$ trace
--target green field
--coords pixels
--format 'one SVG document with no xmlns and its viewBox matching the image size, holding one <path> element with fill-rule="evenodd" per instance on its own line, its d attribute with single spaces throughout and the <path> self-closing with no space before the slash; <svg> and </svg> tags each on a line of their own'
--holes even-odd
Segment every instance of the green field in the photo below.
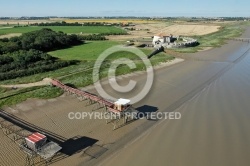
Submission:
<svg viewBox="0 0 250 166">
<path fill-rule="evenodd" d="M 89 41 L 84 44 L 65 49 L 49 52 L 50 55 L 64 60 L 70 60 L 91 61 L 95 61 L 103 51 L 113 46 L 121 44 L 121 43 L 114 41 Z M 125 51 L 119 51 L 121 52 L 116 52 L 111 55 L 107 57 L 107 59 L 112 60 L 119 58 L 127 58 L 132 59 L 134 60 L 139 58 L 132 53 Z M 154 49 L 140 49 L 145 55 L 149 55 L 153 50 Z M 156 59 L 152 57 L 152 60 L 159 60 L 159 58 L 163 58 L 164 59 L 166 54 L 162 53 L 161 53 L 156 56 Z"/>
<path fill-rule="evenodd" d="M 4 28 L 0 28 L 0 35 L 4 35 L 14 33 L 25 33 L 33 31 L 42 29 L 43 28 L 49 28 L 55 31 L 61 31 L 65 33 L 80 33 L 82 32 L 83 34 L 104 33 L 110 33 L 110 32 L 114 33 L 125 32 L 122 29 L 110 26 L 38 26 L 30 26 L 26 27 L 22 27 Z"/>
<path fill-rule="evenodd" d="M 82 61 L 79 67 L 84 70 L 77 70 L 80 72 L 73 72 L 67 76 L 64 75 L 61 79 L 64 83 L 69 83 L 74 85 L 77 87 L 83 87 L 92 84 L 92 68 L 94 65 L 95 61 L 102 52 L 111 47 L 120 43 L 113 41 L 97 41 L 93 42 L 88 42 L 85 44 L 66 49 L 49 52 L 50 55 L 57 57 L 61 59 L 70 60 L 78 60 Z M 140 70 L 145 70 L 145 67 L 141 59 L 136 55 L 130 52 L 124 51 L 118 51 L 108 56 L 105 62 L 102 66 L 102 71 L 100 74 L 102 78 L 106 77 L 108 72 L 109 66 L 112 61 L 121 58 L 127 58 L 135 62 L 137 67 L 135 70 L 131 70 L 126 66 L 119 66 L 117 74 L 119 75 L 128 73 Z M 163 53 L 159 53 L 150 59 L 153 66 L 158 65 L 159 63 L 168 61 L 174 59 L 174 57 Z M 149 55 L 154 49 L 148 49 L 142 48 L 144 49 L 140 49 L 145 55 Z M 90 71 L 83 68 L 84 64 L 90 67 Z M 70 70 L 73 71 L 72 67 Z M 77 68 L 78 66 L 74 66 Z"/>
<path fill-rule="evenodd" d="M 51 52 L 49 52 L 49 54 L 55 57 L 57 57 L 64 60 L 73 60 L 71 59 L 78 60 L 95 60 L 102 52 L 111 47 L 115 45 L 118 45 L 119 43 L 115 41 L 89 41 L 82 45 L 76 46 L 66 49 L 59 50 Z"/>
</svg>

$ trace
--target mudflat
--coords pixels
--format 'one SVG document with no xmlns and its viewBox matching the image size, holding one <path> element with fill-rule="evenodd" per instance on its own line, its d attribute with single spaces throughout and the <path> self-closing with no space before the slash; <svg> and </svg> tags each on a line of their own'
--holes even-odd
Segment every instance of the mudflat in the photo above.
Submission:
<svg viewBox="0 0 250 166">
<path fill-rule="evenodd" d="M 246 166 L 250 164 L 250 159 L 248 155 L 250 152 L 249 140 L 250 142 L 250 123 L 249 119 L 250 115 L 250 105 L 249 101 L 250 97 L 250 76 L 249 72 L 250 68 L 250 47 L 249 43 L 237 42 L 229 41 L 227 44 L 220 48 L 188 55 L 188 60 L 169 69 L 162 71 L 165 75 L 157 75 L 155 88 L 149 96 L 148 99 L 152 104 L 157 102 L 157 106 L 160 107 L 160 111 L 173 111 L 180 112 L 183 117 L 179 120 L 160 120 L 154 124 L 151 128 L 132 141 L 127 146 L 123 146 L 119 152 L 102 161 L 100 165 L 117 165 L 121 166 L 126 165 L 147 165 L 192 166 L 196 165 L 209 166 L 232 166 L 239 165 Z M 250 38 L 249 27 L 242 37 Z M 155 96 L 152 100 L 150 96 Z M 171 83 L 172 89 L 168 83 Z"/>
</svg>

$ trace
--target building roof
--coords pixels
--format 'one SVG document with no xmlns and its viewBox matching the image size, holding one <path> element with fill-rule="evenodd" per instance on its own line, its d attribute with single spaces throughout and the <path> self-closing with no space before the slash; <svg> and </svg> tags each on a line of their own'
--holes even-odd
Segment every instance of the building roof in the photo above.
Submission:
<svg viewBox="0 0 250 166">
<path fill-rule="evenodd" d="M 170 36 L 170 35 L 162 32 L 161 33 L 155 34 L 155 36 L 164 37 Z"/>
<path fill-rule="evenodd" d="M 34 133 L 28 136 L 26 139 L 34 143 L 38 142 L 44 139 L 45 137 L 46 139 L 46 136 L 37 132 L 35 133 Z"/>
<path fill-rule="evenodd" d="M 115 104 L 122 105 L 126 105 L 130 103 L 130 100 L 121 98 L 119 99 L 117 99 L 119 100 L 115 102 Z"/>
</svg>

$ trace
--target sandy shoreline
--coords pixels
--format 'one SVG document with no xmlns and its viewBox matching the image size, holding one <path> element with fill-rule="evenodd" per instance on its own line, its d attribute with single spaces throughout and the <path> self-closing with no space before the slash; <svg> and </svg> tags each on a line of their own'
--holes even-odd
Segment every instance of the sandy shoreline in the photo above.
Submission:
<svg viewBox="0 0 250 166">
<path fill-rule="evenodd" d="M 68 113 L 71 111 L 81 111 L 79 112 L 85 111 L 90 112 L 92 109 L 92 105 L 88 106 L 87 107 L 86 102 L 80 102 L 74 97 L 70 96 L 66 96 L 64 95 L 54 99 L 42 100 L 34 99 L 30 99 L 15 106 L 3 108 L 8 112 L 12 113 L 20 118 L 38 126 L 42 128 L 56 133 L 57 134 L 69 139 L 77 135 L 82 136 L 93 138 L 99 140 L 96 144 L 101 147 L 105 148 L 109 147 L 112 143 L 117 141 L 132 130 L 138 126 L 144 123 L 144 121 L 140 121 L 134 122 L 119 129 L 114 131 L 112 129 L 112 124 L 106 125 L 104 120 L 93 120 L 95 121 L 89 119 L 84 121 L 70 121 L 68 118 Z M 74 163 L 76 165 L 89 159 L 89 157 L 85 155 L 81 160 L 77 160 L 83 153 L 78 153 L 72 156 L 67 157 L 61 161 L 54 163 L 54 165 L 59 165 L 67 163 L 70 164 Z M 7 165 L 17 163 L 24 163 L 24 154 L 21 150 L 17 153 L 12 153 L 8 153 L 8 156 L 12 156 L 12 158 L 16 158 L 13 162 L 6 160 Z M 4 87 L 12 87 L 14 86 L 19 88 L 44 85 L 49 83 L 50 79 L 45 79 L 45 80 L 35 83 L 15 85 L 7 85 Z M 182 62 L 183 60 L 177 58 L 169 62 L 160 64 L 155 68 L 162 68 L 176 64 Z M 125 79 L 132 76 L 139 75 L 143 75 L 144 72 L 136 72 L 131 75 L 127 75 L 119 76 Z M 7 145 L 11 142 L 2 132 L 0 136 L 7 138 L 1 140 L 2 143 Z M 5 157 L 5 149 L 0 149 L 1 156 Z M 93 90 L 93 86 L 82 88 L 84 89 L 88 88 Z M 11 143 L 11 146 L 18 147 L 15 143 Z M 83 126 L 80 130 L 75 127 L 77 126 Z M 60 112 L 60 116 L 56 113 Z M 56 123 L 56 126 L 53 124 Z"/>
</svg>

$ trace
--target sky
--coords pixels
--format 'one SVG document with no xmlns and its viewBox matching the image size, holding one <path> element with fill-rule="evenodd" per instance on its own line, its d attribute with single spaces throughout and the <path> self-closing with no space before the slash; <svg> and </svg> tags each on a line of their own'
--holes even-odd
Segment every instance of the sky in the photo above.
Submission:
<svg viewBox="0 0 250 166">
<path fill-rule="evenodd" d="M 61 17 L 66 16 L 140 16 L 153 17 L 157 16 L 166 17 L 177 17 L 181 16 L 192 17 L 192 16 L 197 17 L 250 17 L 250 1 L 248 0 L 178 0 L 0 0 L 0 17 L 10 17 L 33 16 L 57 16 Z"/>
</svg>

